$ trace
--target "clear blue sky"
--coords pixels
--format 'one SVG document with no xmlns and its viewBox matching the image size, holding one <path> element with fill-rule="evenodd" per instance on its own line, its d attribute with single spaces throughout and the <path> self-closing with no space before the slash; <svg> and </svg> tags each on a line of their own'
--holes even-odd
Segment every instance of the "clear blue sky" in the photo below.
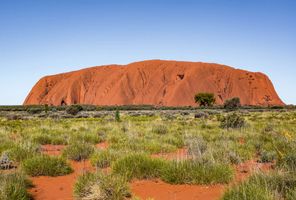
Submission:
<svg viewBox="0 0 296 200">
<path fill-rule="evenodd" d="M 150 59 L 164 59 L 212 62 L 224 64 L 252 71 L 260 71 L 265 73 L 271 78 L 280 97 L 288 104 L 296 104 L 296 0 L 163 0 L 20 0 L 0 0 L 0 105 L 21 104 L 32 87 L 42 76 L 52 74 L 79 69 L 84 67 L 115 63 L 124 64 L 135 61 Z"/>
</svg>

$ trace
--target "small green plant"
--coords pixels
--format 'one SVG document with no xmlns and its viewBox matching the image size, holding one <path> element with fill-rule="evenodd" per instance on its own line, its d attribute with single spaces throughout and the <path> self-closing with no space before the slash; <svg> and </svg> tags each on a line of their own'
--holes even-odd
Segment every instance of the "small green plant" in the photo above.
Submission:
<svg viewBox="0 0 296 200">
<path fill-rule="evenodd" d="M 81 110 L 82 112 L 83 108 L 81 105 L 72 105 L 68 107 L 67 107 L 66 111 L 67 113 L 73 115 L 77 115 Z"/>
<path fill-rule="evenodd" d="M 45 155 L 39 155 L 41 156 L 37 156 L 24 160 L 22 164 L 22 167 L 27 174 L 31 176 L 59 176 L 68 174 L 72 172 L 72 169 L 64 159 L 59 157 L 53 157 Z"/>
<path fill-rule="evenodd" d="M 221 122 L 220 127 L 225 129 L 234 128 L 234 129 L 237 128 L 243 128 L 241 127 L 245 126 L 245 121 L 243 117 L 240 117 L 237 113 L 233 113 L 228 115 L 227 116 L 222 118 Z"/>
<path fill-rule="evenodd" d="M 27 190 L 29 188 L 33 185 L 31 183 L 23 174 L 15 173 L 13 174 L 0 174 L 0 199 L 3 200 L 31 200 L 31 197 Z"/>
<path fill-rule="evenodd" d="M 120 113 L 119 110 L 116 110 L 115 115 L 115 120 L 116 122 L 120 122 L 121 121 L 120 117 Z"/>
<path fill-rule="evenodd" d="M 233 98 L 232 98 L 225 101 L 223 106 L 224 106 L 225 109 L 236 109 L 240 107 L 241 107 L 240 99 L 237 97 Z"/>
<path fill-rule="evenodd" d="M 195 102 L 199 104 L 200 106 L 204 106 L 208 107 L 212 106 L 215 102 L 216 101 L 215 97 L 213 93 L 199 93 L 197 94 L 196 94 L 194 98 Z"/>
<path fill-rule="evenodd" d="M 131 197 L 130 191 L 126 179 L 120 176 L 112 174 L 106 175 L 105 175 L 101 173 L 95 174 L 87 173 L 79 177 L 74 187 L 74 195 L 77 200 L 91 199 L 106 200 L 123 200 Z"/>
<path fill-rule="evenodd" d="M 88 143 L 84 142 L 74 142 L 69 145 L 64 149 L 63 154 L 66 157 L 71 160 L 79 161 L 88 159 L 90 156 L 94 151 L 94 147 Z"/>
</svg>

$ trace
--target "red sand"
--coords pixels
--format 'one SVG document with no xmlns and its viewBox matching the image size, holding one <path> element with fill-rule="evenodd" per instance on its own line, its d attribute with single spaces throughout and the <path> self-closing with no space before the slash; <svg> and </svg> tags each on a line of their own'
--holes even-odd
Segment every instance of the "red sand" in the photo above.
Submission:
<svg viewBox="0 0 296 200">
<path fill-rule="evenodd" d="M 243 105 L 282 105 L 284 104 L 278 96 L 271 82 L 267 76 L 261 73 L 255 73 L 232 68 L 228 66 L 216 64 L 196 62 L 184 62 L 172 61 L 152 60 L 133 63 L 124 66 L 120 65 L 113 65 L 90 68 L 72 72 L 42 78 L 33 88 L 27 97 L 24 103 L 25 105 L 38 104 L 60 105 L 81 104 L 106 105 L 138 105 L 142 104 L 149 105 L 180 106 L 195 106 L 194 95 L 199 92 L 210 92 L 216 94 L 216 103 L 221 104 L 227 99 L 234 97 L 239 97 Z"/>
<path fill-rule="evenodd" d="M 106 142 L 101 142 L 103 143 L 96 144 L 96 148 L 99 149 L 103 150 L 108 148 L 109 146 L 110 145 Z"/>
<path fill-rule="evenodd" d="M 257 163 L 254 159 L 241 164 L 234 166 L 236 172 L 236 176 L 233 182 L 228 185 L 222 185 L 220 184 L 208 186 L 198 185 L 171 185 L 158 180 L 140 180 L 134 181 L 130 184 L 133 195 L 137 196 L 144 200 L 152 197 L 155 200 L 194 200 L 198 199 L 205 200 L 216 200 L 220 199 L 227 188 L 244 180 L 257 170 L 266 171 L 272 169 L 272 163 Z M 69 175 L 58 177 L 33 177 L 31 179 L 36 187 L 30 189 L 30 192 L 36 200 L 73 200 L 73 186 L 78 176 L 88 171 L 95 171 L 95 169 L 91 166 L 89 161 L 83 162 L 70 162 L 75 172 Z M 152 157 L 161 157 L 167 159 L 187 159 L 187 149 L 179 149 L 177 152 L 165 154 L 156 154 Z M 50 155 L 59 155 L 64 146 L 62 145 L 43 145 L 42 148 L 44 152 Z M 104 149 L 108 147 L 108 143 L 104 142 L 96 145 L 97 148 Z M 110 172 L 110 168 L 102 170 L 106 173 Z"/>
<path fill-rule="evenodd" d="M 132 190 L 135 195 L 145 200 L 146 199 L 151 198 L 155 200 L 198 200 L 196 199 L 205 200 L 218 200 L 222 195 L 224 191 L 225 186 L 221 185 L 206 186 L 194 185 L 172 185 L 159 181 L 141 180 L 139 181 L 134 181 L 131 185 Z"/>
<path fill-rule="evenodd" d="M 87 160 L 86 162 L 71 162 L 71 165 L 75 171 L 71 174 L 69 175 L 57 177 L 49 177 L 45 176 L 39 177 L 32 177 L 31 179 L 35 187 L 29 190 L 35 200 L 73 200 L 73 187 L 77 178 L 82 174 L 85 172 L 89 171 L 93 171 L 95 170 L 90 164 Z"/>
</svg>

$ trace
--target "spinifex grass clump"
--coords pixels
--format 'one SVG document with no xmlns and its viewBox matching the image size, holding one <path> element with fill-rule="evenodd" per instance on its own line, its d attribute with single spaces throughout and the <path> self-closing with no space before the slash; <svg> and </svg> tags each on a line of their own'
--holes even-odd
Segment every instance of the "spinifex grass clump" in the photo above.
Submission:
<svg viewBox="0 0 296 200">
<path fill-rule="evenodd" d="M 22 166 L 23 169 L 28 175 L 33 176 L 60 176 L 68 174 L 72 172 L 73 171 L 67 162 L 63 158 L 57 157 L 53 157 L 46 155 L 39 155 L 41 156 L 36 156 L 23 161 Z"/>
<path fill-rule="evenodd" d="M 3 200 L 29 200 L 32 198 L 31 197 L 27 191 L 28 188 L 32 186 L 32 185 L 28 180 L 23 174 L 15 173 L 17 174 L 1 174 L 0 172 L 0 199 Z"/>
<path fill-rule="evenodd" d="M 134 178 L 141 179 L 159 178 L 161 175 L 162 170 L 167 164 L 164 160 L 152 158 L 150 156 L 143 154 L 131 154 L 117 160 L 112 166 L 112 170 L 115 174 L 119 174 L 123 176 L 126 176 L 129 180 Z"/>
<path fill-rule="evenodd" d="M 40 152 L 40 146 L 31 142 L 23 142 L 15 144 L 15 146 L 7 151 L 9 158 L 15 162 L 20 162 L 28 158 L 32 158 L 34 156 L 39 154 Z"/>
<path fill-rule="evenodd" d="M 63 155 L 69 159 L 72 160 L 79 161 L 88 159 L 93 152 L 94 152 L 94 147 L 90 144 L 85 142 L 81 142 L 75 141 L 77 142 L 72 143 L 65 148 L 63 152 Z"/>
<path fill-rule="evenodd" d="M 233 172 L 232 168 L 228 165 L 222 164 L 204 163 L 200 163 L 196 161 L 192 160 L 187 160 L 178 162 L 176 161 L 168 161 L 161 159 L 156 158 L 152 158 L 146 155 L 142 154 L 132 154 L 118 160 L 112 165 L 112 169 L 115 174 L 119 174 L 125 176 L 129 179 L 142 179 L 161 178 L 163 181 L 174 184 L 206 184 L 223 183 L 227 183 L 231 180 L 233 176 Z"/>
<path fill-rule="evenodd" d="M 276 199 L 295 200 L 296 182 L 296 177 L 294 173 L 273 172 L 269 174 L 256 174 L 252 176 L 246 181 L 239 184 L 229 189 L 224 195 L 223 200 L 238 200 L 236 199 L 245 200 L 278 200 Z"/>
<path fill-rule="evenodd" d="M 180 162 L 174 161 L 169 162 L 169 165 L 163 168 L 161 176 L 162 180 L 169 183 L 174 184 L 209 184 L 224 183 L 228 183 L 232 180 L 233 176 L 233 169 L 229 165 L 223 164 L 206 163 L 202 163 L 195 161 L 189 160 L 185 160 Z"/>
<path fill-rule="evenodd" d="M 112 162 L 113 162 L 119 158 L 123 154 L 114 150 L 110 149 L 111 150 L 107 149 L 109 150 L 99 150 L 94 153 L 90 158 L 91 164 L 96 167 L 101 168 L 105 168 L 110 166 Z"/>
<path fill-rule="evenodd" d="M 77 200 L 83 200 L 87 199 L 96 200 L 94 199 L 101 200 L 123 200 L 131 197 L 131 196 L 128 185 L 126 179 L 120 176 L 112 174 L 110 175 L 105 175 L 101 173 L 95 174 L 87 173 L 79 177 L 74 187 L 74 195 Z"/>
</svg>

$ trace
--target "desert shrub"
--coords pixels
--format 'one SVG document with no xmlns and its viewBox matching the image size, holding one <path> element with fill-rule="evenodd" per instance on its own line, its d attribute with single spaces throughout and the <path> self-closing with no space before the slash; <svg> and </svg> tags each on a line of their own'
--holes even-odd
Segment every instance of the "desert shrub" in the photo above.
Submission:
<svg viewBox="0 0 296 200">
<path fill-rule="evenodd" d="M 27 189 L 32 186 L 31 182 L 29 181 L 28 180 L 23 174 L 16 173 L 14 174 L 0 174 L 0 199 L 3 200 L 30 200 L 31 198 L 30 194 L 28 193 Z"/>
<path fill-rule="evenodd" d="M 115 120 L 116 122 L 120 122 L 121 121 L 120 117 L 120 113 L 119 110 L 116 110 L 115 115 Z"/>
<path fill-rule="evenodd" d="M 245 126 L 245 122 L 244 118 L 240 116 L 236 113 L 234 113 L 227 115 L 228 116 L 222 118 L 220 126 L 222 128 L 227 128 L 225 129 L 234 128 L 243 128 L 241 127 Z"/>
<path fill-rule="evenodd" d="M 180 162 L 174 161 L 169 162 L 168 166 L 162 169 L 161 178 L 166 182 L 173 184 L 210 184 L 223 183 L 227 183 L 231 181 L 233 177 L 233 172 L 232 168 L 228 165 L 223 164 L 203 163 L 190 160 L 185 160 Z"/>
<path fill-rule="evenodd" d="M 208 118 L 209 116 L 210 115 L 204 112 L 198 112 L 194 114 L 194 118 Z"/>
<path fill-rule="evenodd" d="M 112 172 L 116 174 L 121 174 L 119 175 L 125 176 L 130 180 L 134 178 L 140 179 L 144 179 L 155 178 L 160 177 L 162 169 L 167 163 L 164 160 L 152 158 L 147 155 L 143 154 L 131 154 L 119 159 L 115 162 L 113 163 L 112 168 Z"/>
<path fill-rule="evenodd" d="M 194 98 L 195 102 L 199 104 L 201 106 L 212 106 L 215 102 L 216 101 L 215 98 L 214 94 L 210 93 L 200 93 L 196 94 Z"/>
<path fill-rule="evenodd" d="M 105 175 L 101 173 L 96 174 L 86 173 L 78 178 L 77 182 L 75 183 L 74 190 L 74 196 L 75 196 L 77 200 L 82 200 L 86 199 L 91 200 L 123 200 L 128 198 L 131 197 L 130 190 L 129 192 L 129 187 L 125 179 L 120 176 L 112 174 L 110 175 Z"/>
<path fill-rule="evenodd" d="M 42 112 L 44 110 L 42 108 L 36 107 L 29 107 L 29 109 L 28 107 L 26 111 L 30 114 L 38 114 Z"/>
<path fill-rule="evenodd" d="M 90 156 L 94 151 L 94 147 L 88 143 L 84 142 L 74 142 L 67 146 L 63 151 L 63 155 L 69 159 L 77 161 L 85 160 L 89 158 Z"/>
<path fill-rule="evenodd" d="M 82 112 L 83 108 L 81 105 L 72 105 L 68 107 L 67 107 L 66 111 L 67 113 L 73 115 L 77 115 L 81 110 Z"/>
<path fill-rule="evenodd" d="M 225 109 L 236 109 L 240 107 L 241 106 L 240 99 L 237 97 L 233 98 L 232 98 L 225 101 L 223 106 L 224 106 Z"/>
<path fill-rule="evenodd" d="M 90 158 L 91 164 L 96 167 L 101 168 L 105 168 L 110 166 L 112 162 L 119 158 L 119 154 L 118 156 L 119 153 L 113 150 L 102 150 L 95 152 Z"/>
<path fill-rule="evenodd" d="M 59 176 L 68 174 L 72 172 L 71 168 L 65 160 L 59 157 L 53 157 L 46 155 L 39 155 L 41 156 L 37 156 L 24 160 L 22 164 L 22 167 L 27 174 L 31 176 Z"/>
<path fill-rule="evenodd" d="M 164 134 L 168 133 L 168 129 L 166 125 L 162 124 L 155 124 L 154 126 L 153 124 L 152 131 L 152 132 L 160 135 L 164 135 Z"/>
<path fill-rule="evenodd" d="M 39 153 L 40 151 L 40 146 L 35 144 L 31 142 L 23 142 L 18 144 L 17 144 L 12 148 L 8 150 L 8 154 L 10 159 L 16 162 L 20 162 L 28 158 L 30 158 Z"/>
<path fill-rule="evenodd" d="M 275 160 L 276 156 L 275 152 L 264 151 L 260 153 L 260 157 L 258 161 L 262 163 L 266 163 L 271 162 Z"/>
</svg>

